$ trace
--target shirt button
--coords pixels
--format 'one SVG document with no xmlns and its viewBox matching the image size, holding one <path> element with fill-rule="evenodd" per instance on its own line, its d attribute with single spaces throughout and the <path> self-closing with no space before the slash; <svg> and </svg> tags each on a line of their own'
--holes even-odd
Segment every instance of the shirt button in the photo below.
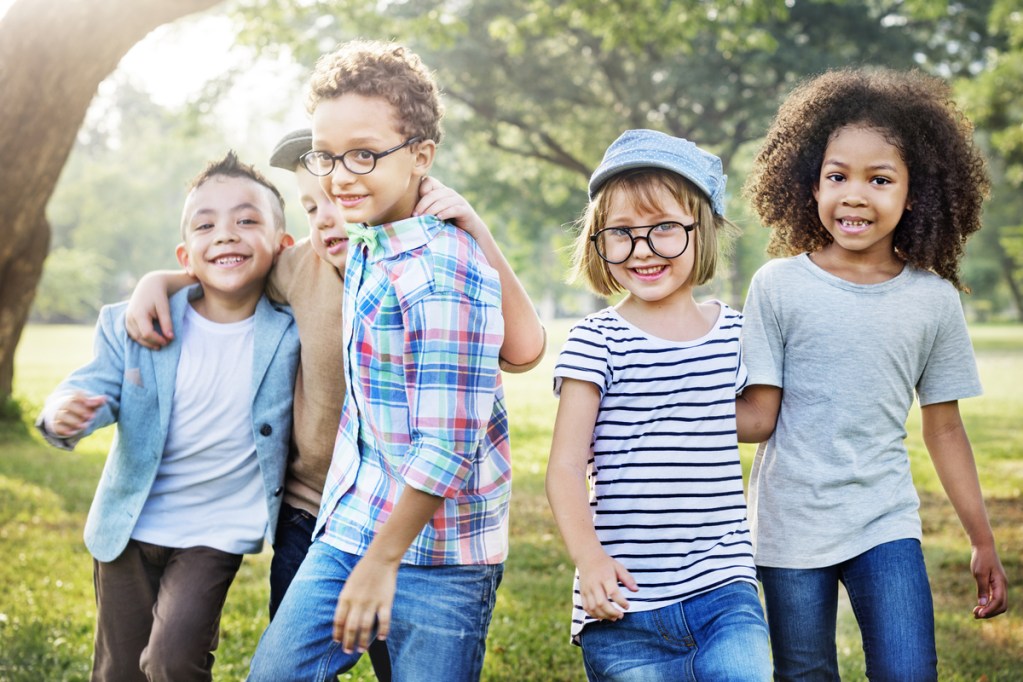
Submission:
<svg viewBox="0 0 1023 682">
<path fill-rule="evenodd" d="M 264 424 L 260 429 L 260 434 L 263 436 L 270 436 L 273 431 L 272 427 L 268 424 Z"/>
<path fill-rule="evenodd" d="M 273 495 L 274 497 L 278 497 L 282 494 L 283 490 L 283 486 L 279 486 L 274 490 Z"/>
</svg>

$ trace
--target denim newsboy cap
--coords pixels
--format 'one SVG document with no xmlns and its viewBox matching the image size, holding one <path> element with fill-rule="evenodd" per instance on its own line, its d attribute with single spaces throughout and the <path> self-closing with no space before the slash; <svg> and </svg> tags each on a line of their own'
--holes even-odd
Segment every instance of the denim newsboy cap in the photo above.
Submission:
<svg viewBox="0 0 1023 682">
<path fill-rule="evenodd" d="M 591 201 L 603 184 L 613 176 L 628 170 L 651 167 L 664 169 L 678 174 L 689 180 L 705 193 L 710 200 L 713 213 L 724 216 L 724 195 L 727 176 L 723 174 L 721 159 L 703 150 L 690 141 L 648 129 L 637 129 L 624 132 L 607 150 L 600 164 L 593 173 L 589 182 L 589 196 Z"/>
<path fill-rule="evenodd" d="M 270 165 L 279 168 L 291 171 L 295 171 L 301 156 L 312 149 L 312 131 L 308 128 L 288 132 L 277 144 L 270 155 Z"/>
</svg>

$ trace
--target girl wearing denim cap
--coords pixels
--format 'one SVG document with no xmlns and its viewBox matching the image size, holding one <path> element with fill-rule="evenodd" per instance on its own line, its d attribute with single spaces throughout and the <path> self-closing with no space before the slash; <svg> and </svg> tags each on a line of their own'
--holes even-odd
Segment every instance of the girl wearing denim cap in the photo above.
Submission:
<svg viewBox="0 0 1023 682">
<path fill-rule="evenodd" d="M 719 301 L 696 302 L 692 290 L 712 278 L 717 263 L 719 234 L 732 227 L 723 216 L 724 177 L 719 159 L 685 140 L 648 130 L 631 130 L 612 143 L 589 183 L 590 199 L 576 243 L 572 279 L 583 279 L 599 295 L 625 294 L 618 304 L 590 315 L 572 329 L 555 368 L 555 392 L 560 398 L 547 475 L 547 496 L 576 569 L 571 639 L 582 647 L 587 676 L 592 680 L 693 679 L 765 680 L 770 676 L 767 627 L 758 596 L 737 441 L 737 396 L 747 383 L 739 348 L 741 315 Z M 755 439 L 769 434 L 756 432 L 756 419 L 738 401 L 744 436 Z"/>
<path fill-rule="evenodd" d="M 977 587 L 974 618 L 991 618 L 1006 610 L 1006 577 L 996 549 L 958 401 L 982 391 L 957 289 L 962 287 L 957 270 L 968 236 L 980 228 L 981 206 L 988 184 L 983 157 L 973 142 L 970 124 L 953 103 L 946 83 L 919 73 L 871 68 L 828 72 L 797 87 L 782 106 L 757 157 L 746 190 L 764 224 L 772 229 L 770 252 L 777 257 L 754 274 L 744 309 L 743 348 L 750 375 L 748 399 L 771 398 L 778 421 L 773 434 L 758 450 L 750 477 L 750 516 L 769 623 L 777 680 L 839 680 L 835 639 L 839 581 L 845 585 L 862 637 L 867 677 L 877 680 L 938 680 L 932 599 L 921 547 L 921 524 L 905 441 L 907 416 L 916 396 L 919 401 L 924 444 L 972 545 L 971 571 Z"/>
</svg>

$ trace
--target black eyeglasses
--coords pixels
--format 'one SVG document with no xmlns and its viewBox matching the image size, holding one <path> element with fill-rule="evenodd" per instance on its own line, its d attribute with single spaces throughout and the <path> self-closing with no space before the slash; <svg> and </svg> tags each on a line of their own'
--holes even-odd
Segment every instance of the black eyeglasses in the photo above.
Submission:
<svg viewBox="0 0 1023 682">
<path fill-rule="evenodd" d="M 415 136 L 396 146 L 381 152 L 376 152 L 366 149 L 351 149 L 339 155 L 333 155 L 325 151 L 308 151 L 300 157 L 302 164 L 311 174 L 321 177 L 330 175 L 336 167 L 338 159 L 349 172 L 359 175 L 369 174 L 374 170 L 378 160 L 391 154 L 411 144 L 420 141 L 421 137 Z"/>
<path fill-rule="evenodd" d="M 668 259 L 678 258 L 688 248 L 690 232 L 697 227 L 697 223 L 686 225 L 670 221 L 653 225 L 632 227 L 618 226 L 604 228 L 590 237 L 598 256 L 610 264 L 621 264 L 628 260 L 634 252 L 636 240 L 645 239 L 650 249 L 655 255 Z M 646 234 L 635 234 L 633 232 L 646 229 Z"/>
</svg>

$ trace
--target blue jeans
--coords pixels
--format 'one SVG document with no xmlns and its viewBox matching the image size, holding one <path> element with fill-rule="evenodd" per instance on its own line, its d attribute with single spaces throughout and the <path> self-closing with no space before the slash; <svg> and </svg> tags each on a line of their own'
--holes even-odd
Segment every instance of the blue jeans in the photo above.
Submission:
<svg viewBox="0 0 1023 682">
<path fill-rule="evenodd" d="M 487 633 L 499 583 L 503 574 L 503 564 L 459 566 L 401 566 L 398 572 L 396 593 L 392 608 L 391 630 L 387 640 L 394 678 L 401 681 L 478 680 L 481 674 Z M 333 621 L 338 595 L 360 557 L 340 551 L 323 542 L 313 543 L 275 617 L 262 636 L 252 661 L 249 680 L 273 682 L 296 681 L 329 681 L 355 665 L 361 655 L 356 652 L 347 655 L 332 637 Z"/>
<path fill-rule="evenodd" d="M 761 682 L 770 678 L 771 669 L 767 627 L 756 587 L 747 582 L 736 582 L 672 605 L 654 610 L 628 613 L 618 622 L 603 621 L 586 626 L 580 635 L 586 673 L 589 680 L 612 680 L 618 682 L 642 682 L 652 680 L 719 680 Z"/>
<path fill-rule="evenodd" d="M 275 536 L 274 551 L 270 569 L 270 596 L 269 609 L 270 619 L 273 620 L 279 607 L 312 543 L 312 534 L 315 527 L 316 517 L 304 510 L 293 507 L 287 504 L 282 504 Z M 370 646 L 368 652 L 376 678 L 381 682 L 388 682 L 392 679 L 389 655 L 385 640 L 374 640 Z"/>
<path fill-rule="evenodd" d="M 790 569 L 759 567 L 758 572 L 763 586 L 774 660 L 776 680 L 839 681 L 835 636 L 839 580 L 844 584 L 861 632 L 868 678 L 873 680 L 932 681 L 938 679 L 932 599 L 920 544 L 916 539 L 904 539 L 882 544 L 838 565 L 816 569 Z"/>
</svg>

